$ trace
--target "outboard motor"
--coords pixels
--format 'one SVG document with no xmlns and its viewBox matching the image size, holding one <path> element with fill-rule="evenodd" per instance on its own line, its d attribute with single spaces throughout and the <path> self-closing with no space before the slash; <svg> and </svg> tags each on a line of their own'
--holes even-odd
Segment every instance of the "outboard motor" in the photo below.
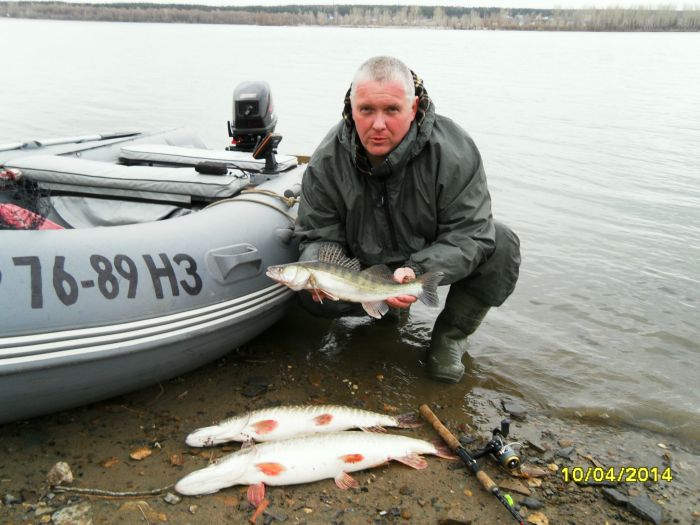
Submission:
<svg viewBox="0 0 700 525">
<path fill-rule="evenodd" d="M 241 83 L 235 88 L 233 96 L 233 121 L 228 121 L 228 129 L 229 135 L 232 139 L 232 146 L 226 149 L 233 150 L 251 152 L 255 150 L 257 144 L 266 136 L 273 133 L 277 122 L 277 117 L 275 113 L 269 84 L 264 81 L 247 81 Z"/>
</svg>

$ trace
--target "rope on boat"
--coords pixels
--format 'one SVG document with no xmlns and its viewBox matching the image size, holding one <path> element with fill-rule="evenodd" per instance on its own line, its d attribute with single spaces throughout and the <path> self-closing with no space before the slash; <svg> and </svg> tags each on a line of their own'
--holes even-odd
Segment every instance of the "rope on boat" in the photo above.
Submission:
<svg viewBox="0 0 700 525">
<path fill-rule="evenodd" d="M 261 189 L 247 189 L 241 191 L 239 195 L 230 198 L 219 200 L 211 203 L 205 207 L 205 209 L 220 204 L 228 202 L 250 202 L 267 206 L 277 211 L 285 216 L 294 224 L 296 221 L 296 217 L 277 207 L 269 203 L 259 200 L 242 197 L 240 195 L 243 194 L 260 194 L 271 197 L 277 198 L 289 208 L 293 207 L 298 201 L 298 197 L 287 197 L 271 190 Z"/>
<path fill-rule="evenodd" d="M 241 193 L 257 193 L 277 198 L 283 202 L 289 208 L 293 207 L 298 201 L 298 197 L 293 196 L 289 197 L 281 195 L 276 192 L 270 190 L 262 189 L 246 189 L 241 191 Z"/>
</svg>

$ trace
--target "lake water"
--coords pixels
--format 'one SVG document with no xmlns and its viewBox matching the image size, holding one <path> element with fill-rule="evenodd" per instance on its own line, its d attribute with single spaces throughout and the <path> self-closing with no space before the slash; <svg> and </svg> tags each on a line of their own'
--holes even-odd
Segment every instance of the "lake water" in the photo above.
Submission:
<svg viewBox="0 0 700 525">
<path fill-rule="evenodd" d="M 184 126 L 196 129 L 211 148 L 224 148 L 233 90 L 240 81 L 263 78 L 271 84 L 283 138 L 280 151 L 308 155 L 341 114 L 342 99 L 355 68 L 370 55 L 391 54 L 400 57 L 423 78 L 439 112 L 452 117 L 472 134 L 483 155 L 496 217 L 508 223 L 521 237 L 523 261 L 518 289 L 502 308 L 492 310 L 472 341 L 473 375 L 451 395 L 458 398 L 474 387 L 505 392 L 546 413 L 612 427 L 633 427 L 666 434 L 693 448 L 700 438 L 700 139 L 700 34 L 469 32 L 411 29 L 306 28 L 29 21 L 1 19 L 0 142 L 121 130 L 159 129 Z M 406 396 L 439 387 L 425 379 L 423 370 L 413 368 L 436 312 L 417 306 L 399 342 L 382 332 L 371 344 L 387 348 L 397 374 L 406 374 Z M 346 359 L 376 358 L 377 352 L 354 352 L 352 334 L 358 323 L 335 323 L 327 338 L 297 333 L 294 341 L 331 365 Z M 407 359 L 395 346 L 407 345 L 416 352 Z"/>
</svg>

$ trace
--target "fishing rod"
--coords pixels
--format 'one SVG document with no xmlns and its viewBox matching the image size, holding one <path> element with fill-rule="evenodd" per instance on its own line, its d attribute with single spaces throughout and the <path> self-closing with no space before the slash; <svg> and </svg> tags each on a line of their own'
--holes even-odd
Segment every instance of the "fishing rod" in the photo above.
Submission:
<svg viewBox="0 0 700 525">
<path fill-rule="evenodd" d="M 499 487 L 495 483 L 479 466 L 476 461 L 460 443 L 457 439 L 442 423 L 427 405 L 423 404 L 419 409 L 421 414 L 435 429 L 452 450 L 456 453 L 467 467 L 476 477 L 485 489 L 496 497 L 508 510 L 513 517 L 517 520 L 520 525 L 525 525 L 524 519 L 500 491 Z"/>
</svg>

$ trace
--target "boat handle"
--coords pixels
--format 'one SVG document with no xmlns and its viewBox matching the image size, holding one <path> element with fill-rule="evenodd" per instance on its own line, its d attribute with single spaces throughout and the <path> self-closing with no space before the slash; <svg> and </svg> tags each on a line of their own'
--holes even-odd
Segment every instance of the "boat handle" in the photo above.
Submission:
<svg viewBox="0 0 700 525">
<path fill-rule="evenodd" d="M 259 275 L 262 270 L 262 259 L 260 253 L 256 247 L 250 244 L 245 243 L 218 248 L 209 251 L 206 256 L 207 268 L 216 281 L 222 284 L 226 284 L 250 278 Z"/>
</svg>

